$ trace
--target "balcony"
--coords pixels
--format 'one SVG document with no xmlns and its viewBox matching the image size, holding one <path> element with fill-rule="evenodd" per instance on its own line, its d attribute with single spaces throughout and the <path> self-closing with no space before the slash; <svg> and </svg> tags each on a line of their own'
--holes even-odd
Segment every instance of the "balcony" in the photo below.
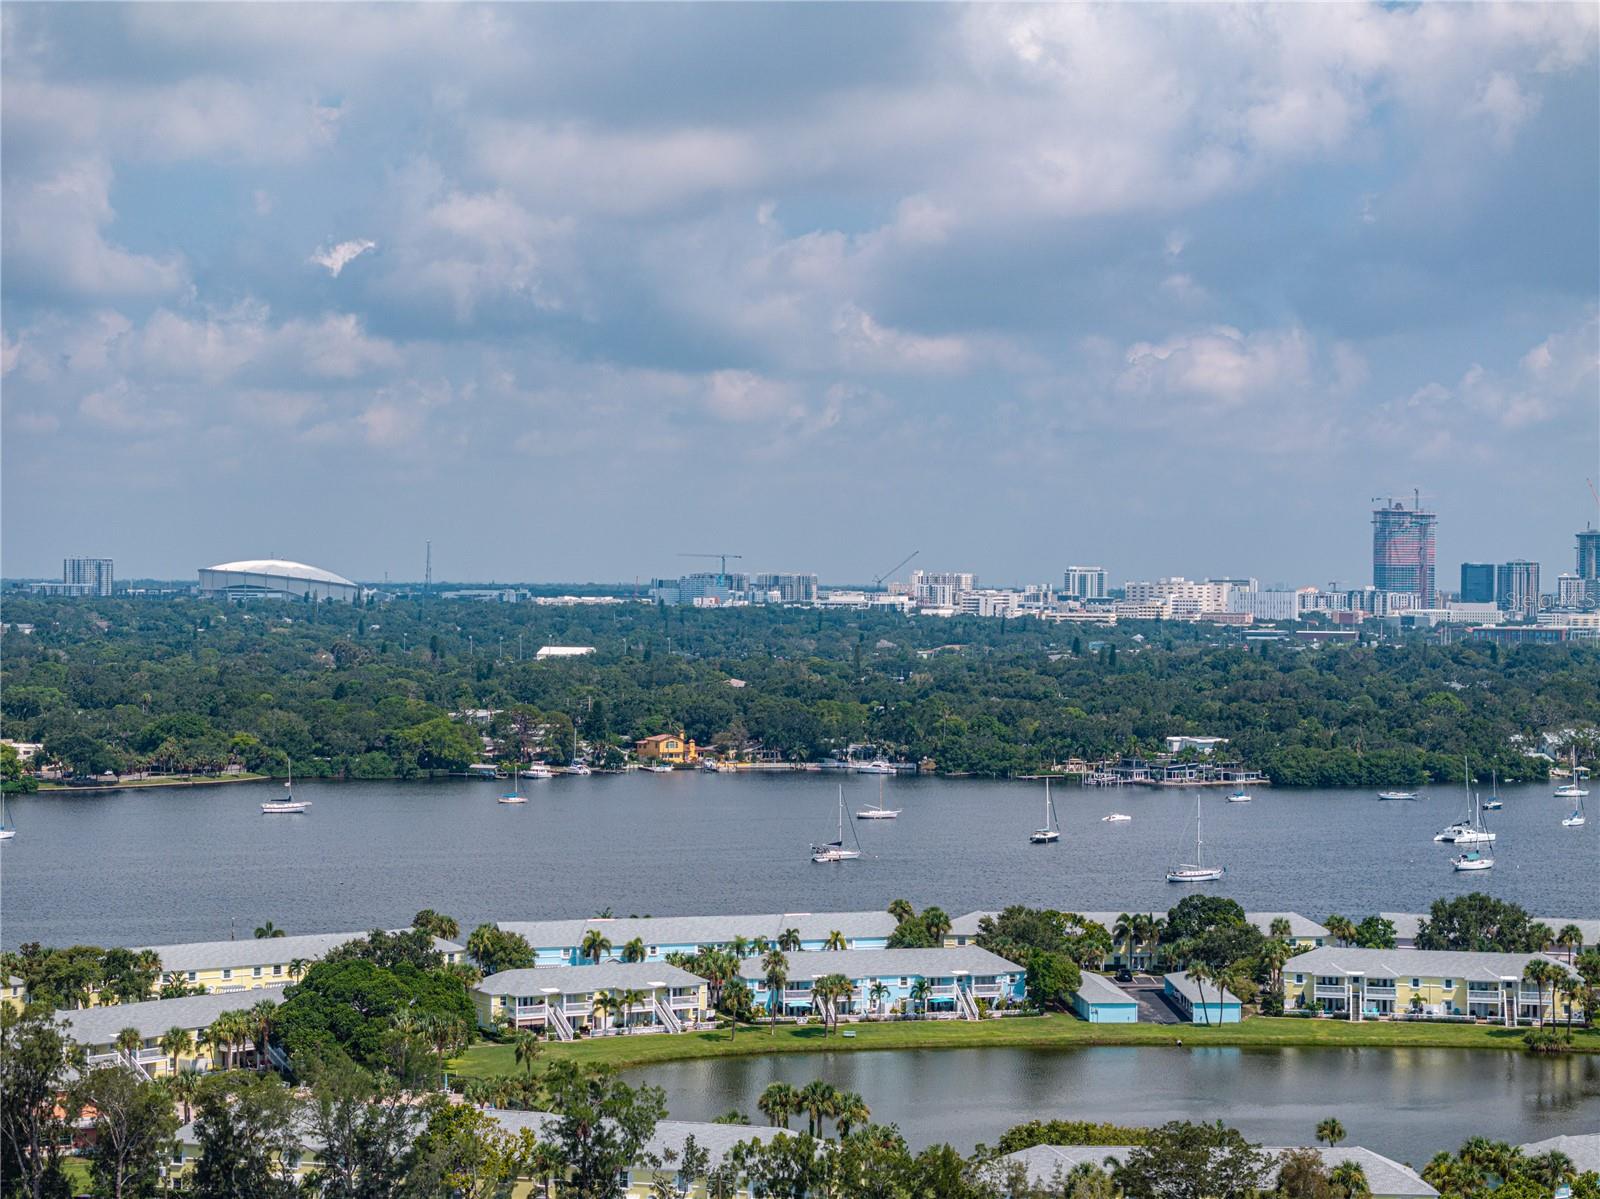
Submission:
<svg viewBox="0 0 1600 1199">
<path fill-rule="evenodd" d="M 1349 988 L 1342 986 L 1316 984 L 1314 988 L 1314 997 L 1320 999 L 1343 999 L 1349 997 Z"/>
<path fill-rule="evenodd" d="M 1378 982 L 1370 981 L 1365 985 L 1364 993 L 1369 996 L 1380 998 L 1394 998 L 1396 994 L 1396 988 L 1393 982 Z"/>
<path fill-rule="evenodd" d="M 954 999 L 957 988 L 954 984 L 930 986 L 928 990 L 928 999 Z"/>
<path fill-rule="evenodd" d="M 1003 992 L 1003 988 L 999 983 L 993 984 L 978 984 L 971 987 L 970 992 L 976 998 L 992 998 L 999 997 Z"/>
</svg>

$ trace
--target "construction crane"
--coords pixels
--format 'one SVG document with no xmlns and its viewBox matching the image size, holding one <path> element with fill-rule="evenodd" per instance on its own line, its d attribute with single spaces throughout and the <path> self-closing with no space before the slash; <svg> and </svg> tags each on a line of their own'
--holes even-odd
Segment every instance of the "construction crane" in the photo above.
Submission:
<svg viewBox="0 0 1600 1199">
<path fill-rule="evenodd" d="M 720 560 L 720 572 L 719 579 L 726 579 L 728 574 L 726 564 L 729 559 L 742 559 L 742 555 L 734 553 L 680 553 L 676 556 L 703 558 L 712 558 Z"/>
<path fill-rule="evenodd" d="M 1380 503 L 1387 507 L 1403 507 L 1403 503 L 1391 495 L 1370 497 L 1369 502 L 1376 504 Z M 1413 510 L 1420 511 L 1421 496 L 1420 489 L 1412 488 L 1413 496 Z"/>
<path fill-rule="evenodd" d="M 897 573 L 899 569 L 918 556 L 921 550 L 915 550 L 892 567 L 882 573 L 873 580 L 874 589 L 882 586 L 884 580 Z"/>
</svg>

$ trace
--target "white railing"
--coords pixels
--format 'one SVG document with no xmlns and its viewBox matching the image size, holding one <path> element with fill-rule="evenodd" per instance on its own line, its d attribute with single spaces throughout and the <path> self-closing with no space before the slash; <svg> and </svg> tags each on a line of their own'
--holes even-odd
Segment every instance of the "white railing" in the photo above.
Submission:
<svg viewBox="0 0 1600 1199">
<path fill-rule="evenodd" d="M 1349 993 L 1348 988 L 1341 986 L 1332 986 L 1317 984 L 1314 989 L 1315 998 L 1346 998 Z"/>
<path fill-rule="evenodd" d="M 976 997 L 992 998 L 1000 996 L 1004 990 L 1000 984 L 978 984 L 971 987 L 971 993 Z"/>
<path fill-rule="evenodd" d="M 514 1020 L 520 1026 L 524 1021 L 535 1022 L 543 1022 L 547 1017 L 549 1005 L 543 1002 L 535 1004 L 516 1005 L 514 1012 Z"/>
<path fill-rule="evenodd" d="M 670 1004 L 663 1004 L 657 999 L 653 999 L 654 1010 L 657 1017 L 668 1031 L 676 1033 L 682 1031 L 683 1027 L 682 1022 L 672 1010 Z"/>
<path fill-rule="evenodd" d="M 556 1030 L 558 1039 L 565 1041 L 570 1041 L 574 1039 L 574 1035 L 572 1025 L 558 1005 L 548 1005 L 549 1024 Z"/>
<path fill-rule="evenodd" d="M 939 985 L 928 987 L 928 997 L 931 999 L 943 999 L 952 998 L 955 996 L 957 989 L 954 985 Z"/>
</svg>

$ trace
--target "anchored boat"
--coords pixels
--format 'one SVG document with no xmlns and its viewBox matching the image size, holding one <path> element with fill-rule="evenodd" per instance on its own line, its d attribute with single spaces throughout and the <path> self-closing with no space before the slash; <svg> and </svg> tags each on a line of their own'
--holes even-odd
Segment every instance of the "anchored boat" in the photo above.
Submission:
<svg viewBox="0 0 1600 1199">
<path fill-rule="evenodd" d="M 1045 821 L 1044 826 L 1033 831 L 1028 838 L 1031 844 L 1048 844 L 1058 842 L 1060 838 L 1059 823 L 1054 810 L 1050 789 L 1050 779 L 1045 778 Z"/>
<path fill-rule="evenodd" d="M 843 790 L 841 784 L 838 794 L 838 831 L 835 840 L 811 847 L 811 860 L 815 863 L 829 863 L 857 859 L 862 856 L 858 844 L 856 849 L 846 848 L 843 841 L 844 811 Z"/>
<path fill-rule="evenodd" d="M 1195 861 L 1186 863 L 1179 863 L 1168 870 L 1165 876 L 1167 883 L 1196 883 L 1222 880 L 1226 868 L 1218 866 L 1206 866 L 1203 861 L 1203 842 L 1201 820 L 1201 798 L 1197 793 L 1195 825 L 1196 830 Z"/>
</svg>

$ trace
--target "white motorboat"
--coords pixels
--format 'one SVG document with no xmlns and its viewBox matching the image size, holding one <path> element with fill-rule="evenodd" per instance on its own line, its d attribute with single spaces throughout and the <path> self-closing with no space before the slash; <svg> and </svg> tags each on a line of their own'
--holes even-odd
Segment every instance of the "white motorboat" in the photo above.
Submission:
<svg viewBox="0 0 1600 1199">
<path fill-rule="evenodd" d="M 1197 793 L 1195 823 L 1196 831 L 1195 858 L 1193 862 L 1181 862 L 1170 868 L 1166 873 L 1165 878 L 1168 883 L 1195 883 L 1220 881 L 1225 873 L 1225 868 L 1220 866 L 1206 866 L 1203 860 L 1203 842 L 1201 818 L 1201 798 Z"/>
<path fill-rule="evenodd" d="M 1452 859 L 1453 869 L 1458 872 L 1477 871 L 1491 869 L 1494 865 L 1494 858 L 1487 853 L 1476 850 L 1469 850 Z"/>
<path fill-rule="evenodd" d="M 1129 822 L 1133 819 L 1131 815 L 1119 813 L 1113 813 L 1102 817 L 1102 822 Z"/>
<path fill-rule="evenodd" d="M 565 775 L 578 776 L 588 776 L 592 774 L 591 768 L 587 764 L 580 762 L 573 762 L 564 769 Z"/>
<path fill-rule="evenodd" d="M 1231 803 L 1243 803 L 1252 802 L 1253 797 L 1241 787 L 1227 797 L 1227 801 Z"/>
<path fill-rule="evenodd" d="M 856 859 L 862 856 L 859 847 L 854 849 L 846 848 L 843 841 L 844 806 L 842 785 L 838 795 L 838 832 L 835 840 L 820 844 L 814 844 L 811 848 L 811 861 L 815 863 L 830 863 Z"/>
<path fill-rule="evenodd" d="M 856 819 L 879 820 L 897 819 L 902 809 L 889 809 L 883 806 L 883 782 L 880 776 L 878 799 L 874 805 L 856 811 Z"/>
<path fill-rule="evenodd" d="M 288 768 L 289 777 L 284 786 L 287 792 L 287 798 L 281 801 L 268 801 L 261 804 L 261 810 L 263 814 L 297 814 L 304 813 L 311 805 L 311 801 L 298 801 L 294 799 L 292 792 L 292 761 Z"/>
<path fill-rule="evenodd" d="M 850 769 L 856 773 L 879 775 L 892 775 L 896 773 L 895 767 L 885 759 L 879 758 L 868 762 L 851 762 Z"/>
<path fill-rule="evenodd" d="M 1395 790 L 1378 791 L 1378 798 L 1383 801 L 1416 801 L 1421 797 L 1415 792 Z"/>
<path fill-rule="evenodd" d="M 520 778 L 533 779 L 550 779 L 555 777 L 555 772 L 548 764 L 541 762 L 534 762 L 518 771 L 517 773 Z"/>
<path fill-rule="evenodd" d="M 1053 844 L 1060 840 L 1059 822 L 1055 814 L 1050 788 L 1050 778 L 1045 778 L 1045 821 L 1043 826 L 1033 831 L 1029 836 L 1029 843 L 1034 844 Z"/>
<path fill-rule="evenodd" d="M 646 772 L 661 774 L 673 772 L 673 767 L 661 764 L 652 764 L 642 767 Z"/>
</svg>

